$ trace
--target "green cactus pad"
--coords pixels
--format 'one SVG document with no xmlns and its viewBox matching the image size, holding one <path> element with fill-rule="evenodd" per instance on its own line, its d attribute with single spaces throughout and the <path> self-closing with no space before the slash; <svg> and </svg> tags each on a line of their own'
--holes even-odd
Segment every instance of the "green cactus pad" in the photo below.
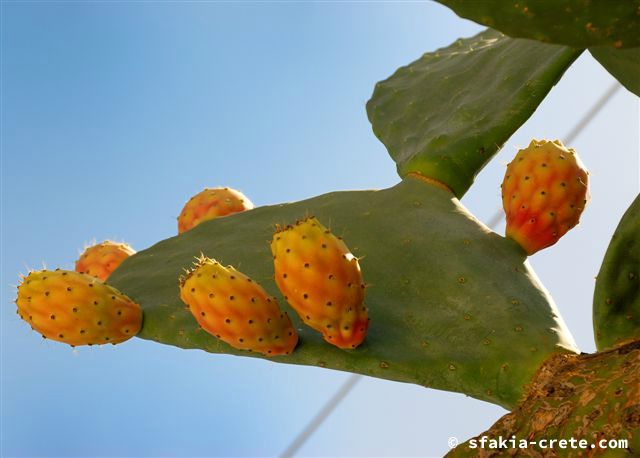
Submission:
<svg viewBox="0 0 640 458">
<path fill-rule="evenodd" d="M 589 48 L 589 51 L 596 60 L 627 89 L 638 96 L 640 96 L 640 48 L 634 48 L 619 50 L 602 47 Z"/>
<path fill-rule="evenodd" d="M 270 358 L 275 362 L 318 366 L 463 393 L 507 407 L 513 406 L 537 368 L 550 354 L 575 351 L 575 346 L 551 299 L 531 271 L 521 250 L 512 242 L 492 232 L 472 216 L 450 192 L 410 177 L 394 187 L 379 191 L 335 192 L 297 203 L 269 206 L 206 222 L 183 234 L 166 240 L 127 259 L 110 277 L 109 282 L 140 303 L 144 311 L 144 325 L 139 337 L 184 348 L 196 348 L 211 352 L 257 357 L 262 355 L 236 350 L 202 330 L 179 298 L 178 278 L 200 253 L 234 266 L 258 282 L 274 296 L 294 320 L 301 342 L 292 355 Z M 367 339 L 356 350 L 344 351 L 325 343 L 319 333 L 303 325 L 279 292 L 273 280 L 274 270 L 269 243 L 276 224 L 289 224 L 308 215 L 314 215 L 344 240 L 360 262 L 367 288 L 365 300 L 371 320 Z"/>
<path fill-rule="evenodd" d="M 413 172 L 441 181 L 451 188 L 459 199 L 468 190 L 477 174 L 506 141 L 531 115 L 559 78 L 581 52 L 566 47 L 546 45 L 535 41 L 509 38 L 494 30 L 488 30 L 471 38 L 458 40 L 448 47 L 423 55 L 419 60 L 399 69 L 388 79 L 377 84 L 372 97 L 367 104 L 367 113 L 375 134 L 385 145 L 396 164 L 401 177 Z"/>
<path fill-rule="evenodd" d="M 598 275 L 594 294 L 593 313 L 593 319 L 596 343 L 598 349 L 604 349 L 628 340 L 640 338 L 640 194 L 623 216 L 611 240 Z"/>
<path fill-rule="evenodd" d="M 549 43 L 560 44 L 580 48 L 587 48 L 593 46 L 640 47 L 640 0 L 561 0 L 441 0 L 436 0 L 451 9 L 460 16 L 496 29 L 512 37 L 527 38 Z"/>
</svg>

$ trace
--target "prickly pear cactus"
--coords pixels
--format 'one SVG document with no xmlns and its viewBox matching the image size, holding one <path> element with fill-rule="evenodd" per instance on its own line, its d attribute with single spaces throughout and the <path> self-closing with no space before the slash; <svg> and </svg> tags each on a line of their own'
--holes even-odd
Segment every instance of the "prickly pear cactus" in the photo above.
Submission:
<svg viewBox="0 0 640 458">
<path fill-rule="evenodd" d="M 631 339 L 640 339 L 640 196 L 638 196 L 623 216 L 613 236 L 604 258 L 597 280 L 594 294 L 593 311 L 593 321 L 597 347 L 601 350 Z"/>
<path fill-rule="evenodd" d="M 535 109 L 585 47 L 630 91 L 640 92 L 637 82 L 640 0 L 617 2 L 571 0 L 558 1 L 438 0 L 460 14 L 519 38 L 511 38 L 491 29 L 421 57 L 377 85 L 366 110 L 374 132 L 389 150 L 403 182 L 381 191 L 338 192 L 295 203 L 256 208 L 244 196 L 229 189 L 206 190 L 187 203 L 179 218 L 179 234 L 127 258 L 107 279 L 115 288 L 79 273 L 32 273 L 19 288 L 18 313 L 44 336 L 76 345 L 122 341 L 140 330 L 139 337 L 187 349 L 264 358 L 276 362 L 324 367 L 462 393 L 514 409 L 485 434 L 534 440 L 544 438 L 596 440 L 605 437 L 628 438 L 627 454 L 640 457 L 640 355 L 639 252 L 640 197 L 624 216 L 608 250 L 599 275 L 594 300 L 594 324 L 599 349 L 620 346 L 592 355 L 580 355 L 552 300 L 527 263 L 525 254 L 553 244 L 580 216 L 571 204 L 586 198 L 586 171 L 575 170 L 563 177 L 541 176 L 545 188 L 507 187 L 514 202 L 506 204 L 509 235 L 524 246 L 494 233 L 472 216 L 457 200 L 470 188 L 475 176 Z M 289 225 L 312 214 L 344 239 L 328 263 L 333 270 L 339 262 L 353 268 L 339 278 L 348 288 L 335 294 L 347 303 L 346 314 L 325 311 L 334 305 L 334 295 L 305 309 L 308 290 L 325 291 L 333 271 L 302 271 L 323 257 L 311 252 L 311 262 L 281 262 L 288 245 L 270 251 L 269 242 L 276 227 Z M 547 456 L 535 447 L 495 451 L 470 447 L 471 441 L 452 451 L 450 456 Z M 570 192 L 569 209 L 546 205 L 546 184 L 563 187 L 569 179 L 583 182 Z M 212 257 L 245 273 L 208 261 L 179 281 L 197 255 Z M 531 202 L 515 202 L 517 197 L 544 202 L 534 215 L 516 214 Z M 291 269 L 307 282 L 291 286 L 273 274 L 288 275 Z M 298 261 L 309 254 L 308 246 L 296 245 Z M 304 227 L 312 232 L 287 234 L 321 236 L 327 231 Z M 360 306 L 361 315 L 350 316 L 350 300 Z M 544 228 L 524 224 L 541 217 Z M 512 169 L 528 181 L 529 169 Z M 200 276 L 224 275 L 222 283 Z M 252 308 L 253 299 L 261 299 L 261 309 Z M 585 453 L 591 456 L 603 451 L 596 447 Z M 288 307 L 286 299 L 302 316 L 302 320 Z M 336 339 L 334 324 L 344 333 Z M 101 307 L 101 301 L 117 306 Z M 583 456 L 581 451 L 564 455 Z"/>
<path fill-rule="evenodd" d="M 225 264 L 239 266 L 249 276 L 258 282 L 285 307 L 286 302 L 275 286 L 273 261 L 268 244 L 276 224 L 285 225 L 311 214 L 326 222 L 334 233 L 341 235 L 359 261 L 368 284 L 366 300 L 371 320 L 366 340 L 356 350 L 342 350 L 325 343 L 318 333 L 300 323 L 292 310 L 290 314 L 298 330 L 301 342 L 291 355 L 272 357 L 272 361 L 325 367 L 463 393 L 508 407 L 513 406 L 540 364 L 553 353 L 575 353 L 576 348 L 552 300 L 529 267 L 524 256 L 515 243 L 492 232 L 473 217 L 450 192 L 410 177 L 394 187 L 379 191 L 339 192 L 292 204 L 264 207 L 203 223 L 190 231 L 162 242 L 129 258 L 112 275 L 110 282 L 141 304 L 146 318 L 139 337 L 185 348 L 197 348 L 212 352 L 257 357 L 261 355 L 234 349 L 201 329 L 178 296 L 177 279 L 200 252 Z"/>
</svg>

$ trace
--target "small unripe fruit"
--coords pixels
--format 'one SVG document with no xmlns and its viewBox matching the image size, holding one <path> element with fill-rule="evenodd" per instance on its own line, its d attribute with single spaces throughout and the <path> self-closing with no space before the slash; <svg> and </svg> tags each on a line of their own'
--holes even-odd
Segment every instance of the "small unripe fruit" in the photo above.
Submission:
<svg viewBox="0 0 640 458">
<path fill-rule="evenodd" d="M 239 191 L 227 187 L 223 188 L 207 188 L 194 196 L 185 204 L 178 218 L 178 232 L 182 233 L 191 229 L 204 221 L 233 214 L 255 208 L 252 202 L 243 194 Z"/>
<path fill-rule="evenodd" d="M 334 235 L 314 217 L 309 217 L 292 226 L 288 226 L 276 232 L 271 242 L 271 250 L 274 258 L 275 278 L 277 285 L 289 303 L 294 308 L 305 324 L 322 333 L 324 339 L 329 343 L 343 349 L 351 349 L 360 345 L 365 338 L 369 323 L 368 310 L 364 303 L 365 286 L 358 260 L 350 251 L 342 240 Z"/>
<path fill-rule="evenodd" d="M 43 270 L 29 272 L 18 287 L 17 306 L 19 316 L 44 337 L 69 344 L 73 346 L 100 344 L 115 344 L 123 342 L 136 335 L 141 328 L 143 315 L 140 306 L 116 289 L 89 275 L 58 269 L 54 271 Z"/>
<path fill-rule="evenodd" d="M 568 231 L 577 225 L 588 200 L 588 173 L 574 150 L 566 148 L 560 141 L 533 140 L 528 147 L 519 151 L 513 161 L 508 164 L 502 187 L 502 201 L 506 216 L 506 236 L 516 241 L 529 255 L 554 244 Z"/>
<path fill-rule="evenodd" d="M 126 243 L 119 243 L 108 240 L 86 248 L 75 264 L 75 270 L 80 273 L 88 274 L 101 280 L 105 281 L 116 268 L 127 258 L 135 253 L 134 249 Z"/>
<path fill-rule="evenodd" d="M 267 356 L 285 355 L 291 353 L 297 345 L 298 336 L 286 312 L 281 311 L 275 298 L 269 296 L 259 284 L 230 266 L 225 267 L 216 261 L 202 256 L 194 267 L 180 282 L 180 297 L 185 302 L 202 329 L 237 349 L 261 353 Z"/>
</svg>

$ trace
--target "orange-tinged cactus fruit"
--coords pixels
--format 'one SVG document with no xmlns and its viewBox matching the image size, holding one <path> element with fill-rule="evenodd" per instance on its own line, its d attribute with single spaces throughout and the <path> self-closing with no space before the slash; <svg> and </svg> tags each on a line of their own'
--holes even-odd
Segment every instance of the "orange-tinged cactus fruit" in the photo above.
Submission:
<svg viewBox="0 0 640 458">
<path fill-rule="evenodd" d="M 103 281 L 105 281 L 116 268 L 127 258 L 135 253 L 134 249 L 126 243 L 119 243 L 108 240 L 86 248 L 74 265 L 77 272 L 91 275 Z"/>
<path fill-rule="evenodd" d="M 143 316 L 140 306 L 116 289 L 89 275 L 71 271 L 57 269 L 53 271 L 44 270 L 29 272 L 18 287 L 17 312 L 32 328 L 46 338 L 66 343 L 74 346 L 100 344 L 115 344 L 123 342 L 136 335 L 141 328 Z"/>
<path fill-rule="evenodd" d="M 369 323 L 368 310 L 364 303 L 365 288 L 358 260 L 350 251 L 344 242 L 333 234 L 314 217 L 310 217 L 281 229 L 275 233 L 271 242 L 271 249 L 274 261 L 276 283 L 290 305 L 294 308 L 305 324 L 322 333 L 324 339 L 329 343 L 343 349 L 357 348 L 365 338 Z"/>
<path fill-rule="evenodd" d="M 194 196 L 185 204 L 178 218 L 178 230 L 180 234 L 191 229 L 204 221 L 252 209 L 254 208 L 253 203 L 243 194 L 239 191 L 226 187 L 222 188 L 207 188 Z"/>
<path fill-rule="evenodd" d="M 519 150 L 513 161 L 508 164 L 502 186 L 502 201 L 506 216 L 506 236 L 516 241 L 529 255 L 554 244 L 568 231 L 577 225 L 588 200 L 588 173 L 574 149 L 567 148 L 559 141 L 533 140 L 527 148 Z"/>
<path fill-rule="evenodd" d="M 225 267 L 215 260 L 201 256 L 192 270 L 180 279 L 180 296 L 203 329 L 236 349 L 258 352 L 267 356 L 285 355 L 291 353 L 297 345 L 298 336 L 287 313 L 281 311 L 275 298 L 269 296 L 257 282 L 230 266 Z"/>
</svg>

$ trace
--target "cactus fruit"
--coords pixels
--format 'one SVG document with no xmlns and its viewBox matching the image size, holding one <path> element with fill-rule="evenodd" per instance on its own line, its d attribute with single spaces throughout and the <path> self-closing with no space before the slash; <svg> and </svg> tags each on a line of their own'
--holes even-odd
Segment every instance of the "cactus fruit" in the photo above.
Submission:
<svg viewBox="0 0 640 458">
<path fill-rule="evenodd" d="M 519 151 L 512 162 L 508 164 L 505 176 L 501 186 L 503 207 L 506 214 L 506 236 L 516 241 L 529 255 L 554 244 L 569 230 L 577 225 L 588 199 L 588 174 L 575 151 L 567 148 L 559 141 L 533 140 L 528 147 Z"/>
<path fill-rule="evenodd" d="M 66 343 L 75 346 L 124 342 L 138 333 L 142 324 L 142 311 L 140 306 L 116 289 L 89 275 L 71 271 L 57 269 L 53 271 L 44 270 L 29 272 L 18 287 L 17 312 L 32 328 L 46 338 Z"/>
<path fill-rule="evenodd" d="M 288 354 L 294 350 L 298 341 L 298 336 L 287 314 L 279 309 L 276 299 L 269 296 L 260 285 L 247 276 L 230 266 L 224 267 L 218 261 L 201 256 L 193 269 L 180 279 L 180 296 L 203 329 L 237 349 L 253 351 L 269 356 Z"/>
<path fill-rule="evenodd" d="M 119 243 L 108 240 L 86 248 L 75 264 L 75 270 L 80 273 L 88 274 L 101 280 L 105 281 L 116 268 L 127 258 L 135 253 L 134 249 L 126 243 Z"/>
<path fill-rule="evenodd" d="M 365 338 L 369 321 L 367 308 L 364 304 L 364 292 L 365 288 L 358 260 L 349 250 L 343 241 L 334 235 L 314 217 L 309 217 L 291 226 L 280 229 L 274 234 L 271 245 L 274 262 L 276 283 L 288 301 L 307 325 L 316 330 L 321 332 L 325 341 L 343 349 L 351 349 L 357 347 Z"/>
<path fill-rule="evenodd" d="M 252 209 L 255 207 L 250 200 L 243 194 L 239 191 L 226 187 L 222 188 L 207 188 L 194 196 L 185 204 L 178 218 L 178 230 L 180 234 L 191 229 L 204 221 Z"/>
</svg>

